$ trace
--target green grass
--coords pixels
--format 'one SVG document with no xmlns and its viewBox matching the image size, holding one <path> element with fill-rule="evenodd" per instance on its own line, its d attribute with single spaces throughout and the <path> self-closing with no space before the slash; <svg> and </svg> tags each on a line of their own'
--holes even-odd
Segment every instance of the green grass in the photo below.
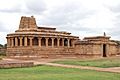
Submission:
<svg viewBox="0 0 120 80">
<path fill-rule="evenodd" d="M 70 65 L 74 65 L 87 66 L 100 67 L 104 68 L 115 67 L 120 67 L 120 58 L 102 58 L 102 59 L 88 60 L 65 60 L 55 61 L 52 63 L 66 64 Z"/>
<path fill-rule="evenodd" d="M 25 68 L 21 68 L 5 69 L 0 69 L 0 80 L 120 80 L 120 74 L 116 73 L 100 72 L 89 70 L 84 70 L 69 68 L 54 67 L 48 66 L 35 66 L 37 67 Z"/>
<path fill-rule="evenodd" d="M 0 60 L 2 60 L 2 58 L 4 57 L 0 56 Z"/>
</svg>

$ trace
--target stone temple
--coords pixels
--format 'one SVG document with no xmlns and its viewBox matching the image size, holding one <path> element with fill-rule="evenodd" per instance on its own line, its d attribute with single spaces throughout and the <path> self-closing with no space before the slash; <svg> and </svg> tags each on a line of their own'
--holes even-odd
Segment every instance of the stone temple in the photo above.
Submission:
<svg viewBox="0 0 120 80">
<path fill-rule="evenodd" d="M 33 16 L 29 17 L 22 16 L 20 21 L 19 28 L 19 29 L 14 32 L 16 33 L 11 33 L 7 35 L 7 56 L 11 57 L 15 57 L 34 58 L 53 58 L 70 57 L 106 57 L 116 55 L 120 52 L 120 50 L 116 42 L 112 40 L 110 40 L 110 37 L 105 35 L 105 32 L 103 36 L 87 37 L 86 37 L 82 40 L 78 39 L 80 38 L 76 36 L 72 36 L 71 33 L 68 32 L 56 31 L 56 28 L 44 27 L 39 27 L 37 26 L 35 18 Z"/>
</svg>

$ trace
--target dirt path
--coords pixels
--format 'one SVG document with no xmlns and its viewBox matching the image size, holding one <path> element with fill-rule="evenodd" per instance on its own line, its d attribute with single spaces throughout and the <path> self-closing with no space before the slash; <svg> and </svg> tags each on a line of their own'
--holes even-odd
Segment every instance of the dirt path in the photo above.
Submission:
<svg viewBox="0 0 120 80">
<path fill-rule="evenodd" d="M 86 66 L 84 66 L 70 65 L 60 64 L 54 63 L 50 63 L 51 61 L 55 61 L 50 59 L 51 60 L 43 60 L 45 59 L 37 60 L 27 60 L 29 61 L 23 60 L 9 59 L 3 59 L 6 61 L 14 61 L 21 62 L 19 61 L 30 62 L 34 62 L 34 65 L 46 65 L 59 67 L 70 68 L 75 68 L 82 69 L 93 70 L 105 72 L 109 72 L 120 73 L 120 67 L 106 68 L 90 67 Z"/>
<path fill-rule="evenodd" d="M 120 67 L 110 68 L 104 68 L 92 67 L 82 66 L 70 65 L 60 64 L 52 63 L 42 62 L 38 62 L 34 61 L 34 65 L 46 65 L 59 67 L 70 68 L 76 68 L 81 69 L 94 70 L 98 71 L 109 72 L 120 73 Z"/>
</svg>

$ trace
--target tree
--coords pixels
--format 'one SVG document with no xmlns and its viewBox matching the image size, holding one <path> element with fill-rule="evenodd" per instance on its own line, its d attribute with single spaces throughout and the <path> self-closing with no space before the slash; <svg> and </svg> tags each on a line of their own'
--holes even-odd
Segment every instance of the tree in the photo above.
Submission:
<svg viewBox="0 0 120 80">
<path fill-rule="evenodd" d="M 2 43 L 1 45 L 0 43 L 0 47 L 3 47 Z"/>
<path fill-rule="evenodd" d="M 3 44 L 5 45 L 2 47 L 7 48 L 7 44 Z"/>
</svg>

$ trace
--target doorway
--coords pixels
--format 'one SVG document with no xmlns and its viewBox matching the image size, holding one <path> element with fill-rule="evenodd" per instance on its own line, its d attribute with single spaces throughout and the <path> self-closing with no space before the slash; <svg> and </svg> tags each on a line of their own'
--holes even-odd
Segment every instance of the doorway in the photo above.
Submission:
<svg viewBox="0 0 120 80">
<path fill-rule="evenodd" d="M 107 57 L 106 52 L 106 44 L 103 44 L 103 57 Z"/>
</svg>

